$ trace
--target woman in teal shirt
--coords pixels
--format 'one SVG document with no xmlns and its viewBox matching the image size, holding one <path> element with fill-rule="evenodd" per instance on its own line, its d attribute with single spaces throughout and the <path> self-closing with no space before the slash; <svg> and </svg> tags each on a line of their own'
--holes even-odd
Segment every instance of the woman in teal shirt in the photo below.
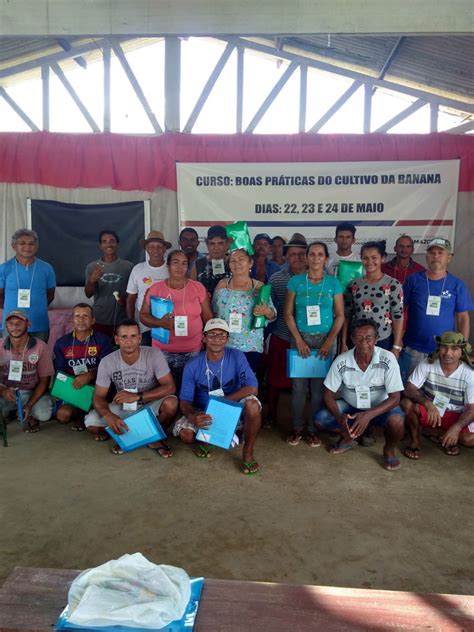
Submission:
<svg viewBox="0 0 474 632">
<path fill-rule="evenodd" d="M 305 274 L 295 275 L 288 281 L 285 309 L 285 320 L 292 335 L 292 345 L 302 357 L 308 357 L 313 349 L 317 349 L 319 357 L 328 357 L 344 322 L 343 289 L 338 279 L 323 272 L 330 255 L 324 242 L 314 242 L 307 247 L 308 270 Z M 303 416 L 307 390 L 310 382 L 311 392 L 311 412 L 307 430 L 308 444 L 314 448 L 321 444 L 312 419 L 314 414 L 322 406 L 323 378 L 292 378 L 292 414 L 293 432 L 286 441 L 291 445 L 297 445 L 303 437 L 305 422 Z"/>
</svg>

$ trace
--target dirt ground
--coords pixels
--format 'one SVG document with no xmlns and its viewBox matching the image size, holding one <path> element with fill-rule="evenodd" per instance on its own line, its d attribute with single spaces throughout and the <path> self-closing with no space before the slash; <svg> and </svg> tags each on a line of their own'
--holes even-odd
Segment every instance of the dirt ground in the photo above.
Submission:
<svg viewBox="0 0 474 632">
<path fill-rule="evenodd" d="M 382 435 L 378 435 L 375 447 L 357 448 L 341 456 L 331 456 L 324 447 L 310 448 L 305 442 L 292 448 L 282 440 L 289 423 L 289 399 L 285 395 L 281 407 L 283 421 L 279 430 L 261 431 L 255 451 L 262 469 L 255 477 L 246 477 L 239 470 L 240 449 L 215 451 L 211 460 L 197 460 L 190 448 L 171 439 L 176 455 L 167 461 L 145 448 L 123 456 L 110 455 L 110 442 L 97 443 L 86 433 L 71 432 L 68 427 L 49 422 L 35 435 L 22 434 L 18 423 L 8 425 L 10 447 L 0 447 L 0 522 L 3 530 L 0 554 L 0 582 L 17 566 L 85 569 L 126 553 L 141 552 L 152 561 L 183 566 L 192 575 L 216 578 L 463 594 L 474 594 L 472 530 L 473 519 L 472 482 L 474 452 L 463 448 L 459 457 L 447 457 L 432 443 L 424 439 L 422 459 L 416 463 L 401 456 L 402 469 L 391 474 L 381 467 Z"/>
</svg>

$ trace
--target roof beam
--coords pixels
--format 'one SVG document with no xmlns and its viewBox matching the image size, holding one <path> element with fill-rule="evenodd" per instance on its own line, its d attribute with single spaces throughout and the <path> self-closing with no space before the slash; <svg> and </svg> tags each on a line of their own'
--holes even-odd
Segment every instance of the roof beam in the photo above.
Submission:
<svg viewBox="0 0 474 632">
<path fill-rule="evenodd" d="M 57 63 L 54 63 L 49 66 L 55 73 L 74 102 L 84 117 L 91 128 L 93 132 L 100 132 L 99 128 L 92 116 L 87 109 L 69 81 L 64 74 L 62 70 Z"/>
<path fill-rule="evenodd" d="M 401 36 L 403 37 L 399 37 L 386 59 L 378 75 L 378 80 L 383 79 L 393 60 L 395 56 L 398 52 L 405 38 L 405 37 Z"/>
<path fill-rule="evenodd" d="M 272 46 L 263 44 L 246 39 L 240 37 L 240 44 L 246 48 L 264 53 L 280 59 L 285 59 L 289 61 L 295 61 L 300 64 L 305 64 L 310 67 L 347 77 L 396 92 L 408 95 L 416 98 L 420 98 L 428 102 L 435 103 L 463 112 L 474 113 L 474 105 L 454 99 L 433 94 L 425 91 L 382 79 L 378 79 L 370 75 L 340 67 L 334 64 L 324 62 L 283 50 L 276 52 Z M 218 38 L 225 41 L 227 38 Z"/>
<path fill-rule="evenodd" d="M 307 65 L 300 65 L 300 83 L 299 106 L 299 126 L 298 128 L 299 132 L 304 133 L 306 130 L 306 120 L 307 98 Z"/>
<path fill-rule="evenodd" d="M 415 112 L 422 107 L 426 105 L 426 102 L 420 99 L 410 105 L 395 116 L 377 129 L 376 128 L 375 132 L 380 133 L 385 133 L 399 123 L 407 118 Z"/>
<path fill-rule="evenodd" d="M 0 79 L 25 72 L 42 66 L 46 64 L 50 64 L 54 62 L 59 62 L 67 59 L 79 57 L 84 54 L 91 51 L 100 49 L 107 40 L 105 39 L 100 39 L 95 41 L 73 47 L 68 51 L 64 51 L 53 53 L 31 60 L 10 66 L 0 70 Z M 120 41 L 125 41 L 131 38 L 124 38 Z"/>
<path fill-rule="evenodd" d="M 474 129 L 474 120 L 471 120 L 454 127 L 444 131 L 448 133 L 459 134 L 461 134 L 470 131 Z"/>
<path fill-rule="evenodd" d="M 237 49 L 237 76 L 236 105 L 236 133 L 242 133 L 243 117 L 243 110 L 244 88 L 244 50 L 240 45 Z"/>
<path fill-rule="evenodd" d="M 36 125 L 28 116 L 23 110 L 6 91 L 3 87 L 0 86 L 0 96 L 4 98 L 4 99 L 17 114 L 28 126 L 31 130 L 36 132 L 40 130 Z"/>
<path fill-rule="evenodd" d="M 162 129 L 158 122 L 154 113 L 151 108 L 135 75 L 118 41 L 112 39 L 110 42 L 111 48 L 119 61 L 126 75 L 152 126 L 156 134 L 157 133 L 162 133 Z"/>
<path fill-rule="evenodd" d="M 354 81 L 351 85 L 321 117 L 313 126 L 309 131 L 311 133 L 315 133 L 319 131 L 332 117 L 350 98 L 359 88 L 363 84 L 359 81 Z"/>
<path fill-rule="evenodd" d="M 255 128 L 261 120 L 275 99 L 289 79 L 298 66 L 297 62 L 291 62 L 285 71 L 273 87 L 252 119 L 245 131 L 246 133 L 253 132 Z"/>
<path fill-rule="evenodd" d="M 183 130 L 183 131 L 188 133 L 191 132 L 198 117 L 208 97 L 235 47 L 235 42 L 232 38 L 228 42 L 221 56 L 217 62 L 206 83 L 193 109 Z"/>
<path fill-rule="evenodd" d="M 57 41 L 58 45 L 64 50 L 69 52 L 72 48 L 72 44 L 67 40 L 62 38 L 58 38 Z M 87 64 L 85 60 L 81 57 L 80 56 L 74 58 L 75 63 L 84 69 L 87 69 Z"/>
<path fill-rule="evenodd" d="M 41 67 L 42 89 L 42 127 L 43 131 L 49 131 L 50 127 L 50 121 L 49 92 L 49 82 L 50 70 L 49 66 L 45 65 Z"/>
</svg>

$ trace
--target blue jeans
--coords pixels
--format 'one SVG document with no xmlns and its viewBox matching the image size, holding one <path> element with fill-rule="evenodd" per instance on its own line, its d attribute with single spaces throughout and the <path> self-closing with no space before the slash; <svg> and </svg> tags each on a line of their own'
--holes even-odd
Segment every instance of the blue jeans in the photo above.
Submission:
<svg viewBox="0 0 474 632">
<path fill-rule="evenodd" d="M 316 413 L 313 418 L 313 422 L 318 426 L 325 430 L 332 431 L 342 431 L 334 416 L 324 407 Z M 398 415 L 404 417 L 404 413 L 400 407 L 396 406 L 385 413 L 379 415 L 371 420 L 369 427 L 377 426 L 384 428 L 388 425 L 389 419 L 391 416 Z M 338 399 L 336 403 L 340 412 L 347 414 L 354 414 L 358 412 L 364 412 L 364 410 L 355 408 L 342 399 Z M 353 420 L 348 420 L 349 428 L 353 424 Z"/>
</svg>

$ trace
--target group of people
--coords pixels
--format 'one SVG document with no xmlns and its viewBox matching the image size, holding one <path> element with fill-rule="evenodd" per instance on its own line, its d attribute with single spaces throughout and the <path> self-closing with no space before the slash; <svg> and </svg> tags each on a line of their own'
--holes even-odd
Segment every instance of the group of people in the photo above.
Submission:
<svg viewBox="0 0 474 632">
<path fill-rule="evenodd" d="M 474 446 L 474 380 L 469 347 L 469 311 L 474 306 L 463 282 L 447 271 L 453 255 L 448 239 L 435 238 L 426 246 L 426 269 L 413 260 L 414 242 L 407 234 L 398 238 L 393 259 L 387 262 L 384 242 L 366 241 L 357 255 L 354 249 L 356 228 L 348 222 L 336 225 L 336 252 L 330 256 L 325 241 L 308 242 L 297 232 L 289 240 L 260 233 L 253 240 L 253 255 L 245 249 L 233 249 L 224 226 L 210 226 L 206 238 L 207 254 L 199 252 L 199 237 L 192 227 L 182 229 L 176 251 L 160 231 L 151 231 L 142 243 L 147 260 L 135 265 L 118 257 L 119 235 L 111 229 L 99 234 L 100 258 L 86 266 L 84 293 L 93 303 L 79 303 L 72 309 L 73 331 L 55 342 L 53 355 L 46 344 L 49 331 L 47 307 L 54 297 L 55 279 L 51 266 L 37 257 L 38 241 L 35 232 L 23 228 L 13 235 L 14 257 L 0 266 L 0 298 L 4 308 L 3 340 L 0 346 L 0 405 L 4 415 L 15 414 L 21 404 L 27 432 L 34 432 L 51 416 L 77 430 L 88 429 L 98 442 L 109 439 L 105 426 L 120 434 L 127 431 L 126 418 L 144 406 L 152 406 L 163 428 L 186 443 L 194 443 L 196 432 L 213 423 L 205 412 L 210 394 L 241 402 L 242 471 L 253 475 L 260 469 L 253 450 L 262 421 L 262 394 L 268 399 L 263 426 L 269 428 L 276 424 L 280 392 L 291 387 L 292 429 L 286 443 L 295 447 L 305 438 L 311 448 L 321 446 L 321 430 L 339 434 L 329 453 L 339 455 L 358 445 L 372 445 L 375 426 L 384 428 L 383 466 L 391 472 L 401 467 L 395 451 L 406 429 L 410 440 L 403 453 L 409 459 L 420 459 L 420 426 L 451 455 L 459 454 L 459 445 Z M 84 416 L 69 404 L 53 400 L 47 391 L 56 370 L 72 375 L 75 389 L 94 383 L 93 409 Z M 292 348 L 303 358 L 313 354 L 333 360 L 326 378 L 288 378 L 287 353 Z M 363 273 L 343 287 L 338 272 L 342 261 L 361 261 Z M 173 455 L 169 444 L 161 441 L 148 445 L 165 459 Z M 169 301 L 170 311 L 156 317 L 153 305 L 156 300 Z M 209 458 L 212 446 L 198 442 L 195 455 Z M 261 289 L 264 284 L 272 286 L 268 300 L 262 300 Z M 121 455 L 122 449 L 115 443 L 111 452 Z M 306 399 L 309 395 L 309 415 L 305 418 Z"/>
</svg>

